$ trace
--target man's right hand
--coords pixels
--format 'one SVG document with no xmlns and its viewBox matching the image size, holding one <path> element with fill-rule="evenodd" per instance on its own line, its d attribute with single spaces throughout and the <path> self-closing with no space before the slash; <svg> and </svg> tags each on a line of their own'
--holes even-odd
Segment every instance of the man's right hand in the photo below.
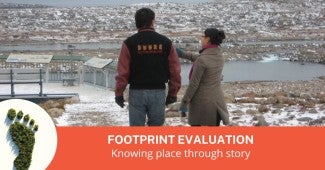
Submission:
<svg viewBox="0 0 325 170">
<path fill-rule="evenodd" d="M 122 109 L 125 105 L 124 103 L 125 101 L 123 96 L 122 96 L 117 96 L 115 97 L 115 101 Z"/>
<path fill-rule="evenodd" d="M 173 103 L 177 101 L 177 97 L 175 97 L 168 95 L 166 98 L 165 106 L 166 104 L 166 106 Z"/>
</svg>

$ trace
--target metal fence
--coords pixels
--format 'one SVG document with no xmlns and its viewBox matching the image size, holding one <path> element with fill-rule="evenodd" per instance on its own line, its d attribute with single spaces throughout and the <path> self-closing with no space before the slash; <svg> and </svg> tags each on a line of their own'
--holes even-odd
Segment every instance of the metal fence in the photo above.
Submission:
<svg viewBox="0 0 325 170">
<path fill-rule="evenodd" d="M 109 69 L 105 69 L 101 70 L 97 69 L 86 68 L 84 69 L 83 78 L 83 82 L 89 83 L 94 85 L 101 86 L 109 88 L 114 88 L 115 86 L 115 79 L 116 71 Z"/>
<path fill-rule="evenodd" d="M 58 61 L 52 62 L 48 64 L 16 63 L 13 64 L 7 63 L 3 60 L 0 63 L 0 68 L 40 68 L 44 69 L 46 73 L 44 77 L 45 82 L 63 82 L 65 78 L 75 79 L 76 84 L 88 83 L 93 85 L 100 86 L 108 88 L 115 88 L 116 63 L 116 61 L 109 65 L 103 68 L 95 68 L 82 65 L 85 63 L 78 61 Z"/>
</svg>

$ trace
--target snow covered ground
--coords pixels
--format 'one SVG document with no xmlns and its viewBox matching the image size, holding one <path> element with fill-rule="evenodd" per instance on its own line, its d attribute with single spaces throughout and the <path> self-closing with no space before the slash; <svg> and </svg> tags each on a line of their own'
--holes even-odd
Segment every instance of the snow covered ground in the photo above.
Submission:
<svg viewBox="0 0 325 170">
<path fill-rule="evenodd" d="M 193 42 L 195 33 L 199 37 L 202 30 L 212 26 L 216 26 L 226 31 L 228 40 L 240 40 L 273 39 L 320 39 L 324 33 L 322 21 L 324 3 L 320 0 L 299 0 L 293 1 L 247 0 L 243 1 L 237 0 L 230 0 L 226 1 L 218 1 L 207 3 L 145 3 L 122 6 L 77 7 L 71 8 L 62 7 L 40 8 L 4 8 L 0 14 L 0 19 L 4 22 L 0 26 L 0 41 L 12 43 L 20 40 L 30 42 L 41 42 L 45 41 L 52 42 L 94 42 L 120 40 L 125 38 L 135 31 L 133 16 L 135 11 L 143 6 L 152 8 L 157 13 L 157 31 L 167 35 L 180 42 L 188 41 Z M 26 32 L 31 32 L 27 36 Z"/>
<path fill-rule="evenodd" d="M 79 93 L 80 102 L 72 104 L 66 104 L 64 113 L 59 117 L 54 119 L 57 126 L 128 126 L 128 113 L 127 108 L 120 108 L 114 101 L 114 93 L 111 89 L 107 89 L 87 84 L 85 84 L 74 86 L 64 86 L 60 83 L 44 83 L 44 93 Z M 229 103 L 227 104 L 230 114 L 230 120 L 235 124 L 241 126 L 253 126 L 265 121 L 272 126 L 305 126 L 309 125 L 311 121 L 319 120 L 324 123 L 325 115 L 324 110 L 320 109 L 322 107 L 318 105 L 315 106 L 316 113 L 302 111 L 300 106 L 295 105 L 282 108 L 272 108 L 266 113 L 262 114 L 254 112 L 251 114 L 246 110 L 256 110 L 258 106 L 253 103 Z M 180 114 L 174 113 L 174 116 L 168 115 L 166 118 L 165 126 L 188 126 L 186 118 L 179 117 Z M 38 85 L 16 85 L 15 90 L 16 94 L 21 93 L 37 93 L 39 88 Z M 8 94 L 10 91 L 10 85 L 0 85 L 0 94 Z M 319 124 L 323 125 L 325 124 L 321 123 Z"/>
</svg>

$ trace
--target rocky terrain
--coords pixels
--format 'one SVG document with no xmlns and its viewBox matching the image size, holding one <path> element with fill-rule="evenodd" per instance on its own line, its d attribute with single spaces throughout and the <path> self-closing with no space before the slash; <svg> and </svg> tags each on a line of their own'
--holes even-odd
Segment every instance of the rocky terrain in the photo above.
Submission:
<svg viewBox="0 0 325 170">
<path fill-rule="evenodd" d="M 208 27 L 216 27 L 225 31 L 227 38 L 224 46 L 225 54 L 229 60 L 258 60 L 267 54 L 273 54 L 281 59 L 305 61 L 324 63 L 325 58 L 324 37 L 325 32 L 324 23 L 319 21 L 324 20 L 324 3 L 320 0 L 311 1 L 307 0 L 288 1 L 254 0 L 241 1 L 237 0 L 217 1 L 211 3 L 190 4 L 162 3 L 141 4 L 125 6 L 79 7 L 64 8 L 60 7 L 30 6 L 12 6 L 3 4 L 0 13 L 1 24 L 0 25 L 0 41 L 2 45 L 8 45 L 38 43 L 46 43 L 54 45 L 58 43 L 90 43 L 103 42 L 120 44 L 124 39 L 136 31 L 133 17 L 135 10 L 146 5 L 156 11 L 156 30 L 172 39 L 176 45 L 187 50 L 197 51 L 200 47 L 199 41 L 202 30 Z M 100 57 L 107 58 L 117 57 L 120 49 L 107 49 L 101 49 Z M 91 56 L 98 56 L 98 49 L 81 49 L 77 47 L 74 53 Z M 51 53 L 65 53 L 68 51 L 47 51 Z M 0 53 L 9 53 L 13 51 L 0 51 Z M 14 52 L 33 52 L 33 50 Z"/>
<path fill-rule="evenodd" d="M 325 82 L 324 77 L 320 79 L 311 81 L 298 81 L 290 82 L 292 81 L 278 82 L 242 82 L 224 83 L 222 86 L 230 115 L 230 119 L 233 125 L 246 126 L 321 126 L 325 125 Z M 168 115 L 171 117 L 180 116 L 180 113 L 176 111 L 180 105 L 176 104 L 169 107 Z M 185 92 L 187 86 L 183 86 L 177 98 L 180 100 Z"/>
<path fill-rule="evenodd" d="M 244 82 L 222 83 L 224 93 L 232 124 L 236 126 L 325 126 L 325 80 L 322 78 L 309 81 L 296 81 L 274 82 Z M 127 108 L 120 109 L 114 101 L 114 90 L 98 88 L 86 85 L 81 85 L 67 88 L 63 88 L 59 85 L 55 84 L 45 84 L 45 91 L 54 92 L 72 92 L 79 93 L 79 98 L 55 101 L 48 101 L 41 105 L 51 116 L 58 126 L 128 126 L 128 115 Z M 166 107 L 166 126 L 188 126 L 186 117 L 180 117 L 181 114 L 178 112 L 179 102 Z M 178 102 L 182 98 L 187 86 L 183 86 L 178 94 Z M 127 91 L 125 97 L 127 101 Z"/>
</svg>

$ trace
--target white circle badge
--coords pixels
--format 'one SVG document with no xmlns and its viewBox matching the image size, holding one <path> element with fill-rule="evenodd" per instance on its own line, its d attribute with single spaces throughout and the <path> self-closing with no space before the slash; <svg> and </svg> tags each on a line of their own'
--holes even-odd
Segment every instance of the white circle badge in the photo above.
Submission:
<svg viewBox="0 0 325 170">
<path fill-rule="evenodd" d="M 56 128 L 51 118 L 46 111 L 36 104 L 27 100 L 17 99 L 11 99 L 0 102 L 0 162 L 1 168 L 6 170 L 23 169 L 35 170 L 46 169 L 53 159 L 57 148 L 57 135 Z"/>
</svg>

